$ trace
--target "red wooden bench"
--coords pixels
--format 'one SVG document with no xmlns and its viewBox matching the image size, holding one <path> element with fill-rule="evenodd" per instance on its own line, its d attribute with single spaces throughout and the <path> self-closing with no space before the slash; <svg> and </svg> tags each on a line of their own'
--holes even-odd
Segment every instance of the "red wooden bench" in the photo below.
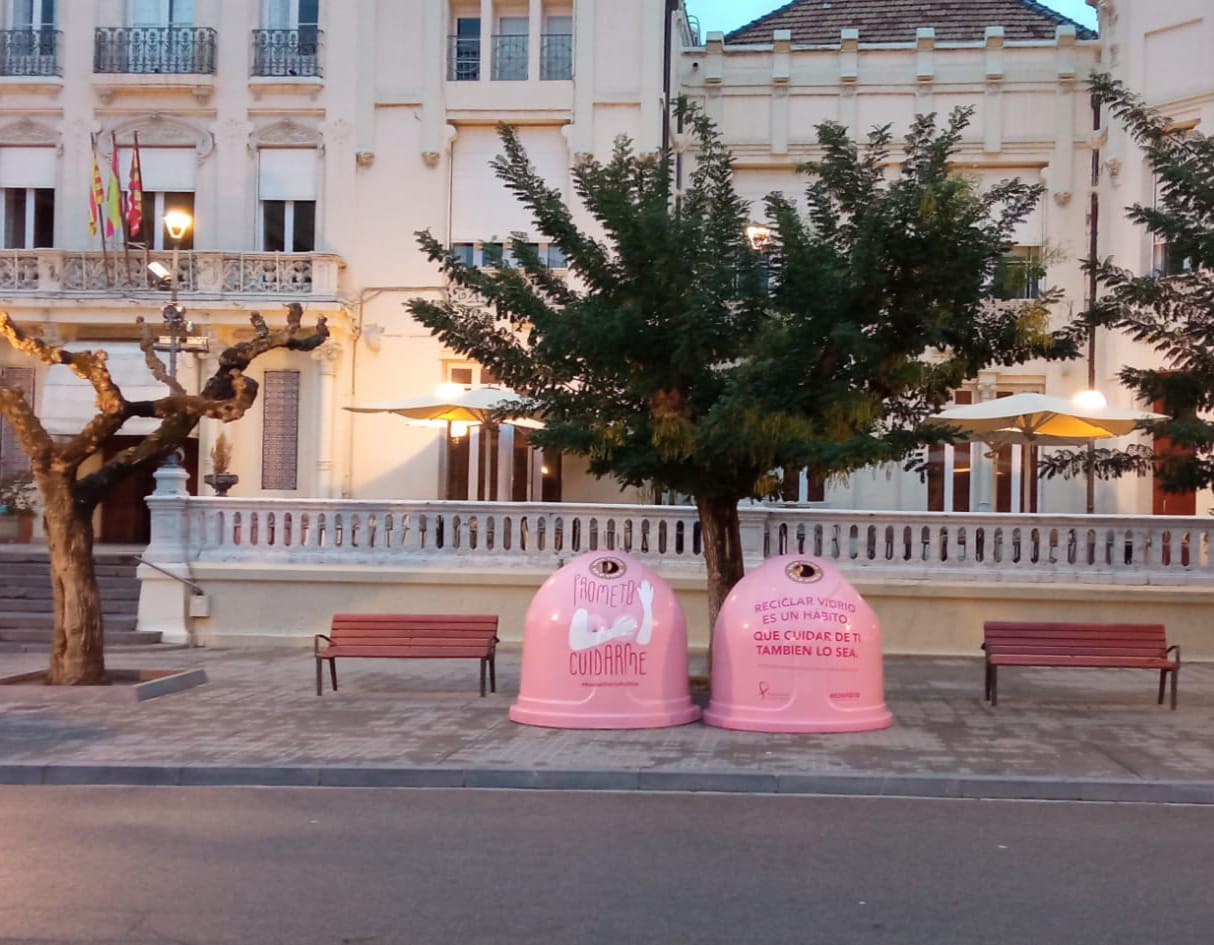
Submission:
<svg viewBox="0 0 1214 945">
<path fill-rule="evenodd" d="M 1175 711 L 1177 704 L 1177 679 L 1180 666 L 1180 649 L 1178 645 L 1167 646 L 1164 625 L 1043 622 L 1003 622 L 989 621 L 984 624 L 986 698 L 992 706 L 997 705 L 997 674 L 999 666 L 1066 667 L 1105 667 L 1159 669 L 1158 704 L 1163 704 L 1167 675 L 1171 673 L 1171 708 Z"/>
<path fill-rule="evenodd" d="M 337 690 L 336 659 L 340 657 L 361 658 L 476 658 L 480 660 L 480 691 L 483 698 L 486 693 L 486 670 L 488 670 L 491 691 L 496 691 L 495 648 L 497 641 L 498 617 L 493 615 L 362 614 L 336 614 L 332 620 L 330 634 L 317 634 L 314 639 L 317 691 L 318 696 L 322 694 L 322 662 L 328 660 L 333 691 Z"/>
</svg>

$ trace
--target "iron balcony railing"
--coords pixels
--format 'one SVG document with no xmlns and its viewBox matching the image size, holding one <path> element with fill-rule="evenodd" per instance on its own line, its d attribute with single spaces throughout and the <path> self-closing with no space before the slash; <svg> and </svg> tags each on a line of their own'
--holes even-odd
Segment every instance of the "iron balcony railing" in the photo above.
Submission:
<svg viewBox="0 0 1214 945">
<path fill-rule="evenodd" d="M 494 35 L 493 41 L 492 79 L 502 81 L 519 81 L 528 79 L 528 35 Z"/>
<path fill-rule="evenodd" d="M 0 76 L 62 76 L 62 68 L 58 53 L 62 32 L 53 29 L 0 30 Z"/>
<path fill-rule="evenodd" d="M 324 32 L 312 26 L 298 29 L 254 29 L 252 36 L 252 62 L 251 75 L 257 77 L 323 77 L 321 57 Z"/>
<path fill-rule="evenodd" d="M 573 38 L 571 34 L 543 34 L 541 38 L 541 60 L 540 67 L 542 80 L 570 80 L 573 75 Z"/>
<path fill-rule="evenodd" d="M 186 74 L 213 75 L 216 70 L 216 31 L 210 28 L 188 27 L 122 27 L 118 28 L 97 28 L 95 37 L 94 72 L 100 74 Z"/>
<path fill-rule="evenodd" d="M 452 81 L 476 81 L 480 79 L 481 56 L 481 42 L 479 37 L 448 36 L 448 79 Z"/>
</svg>

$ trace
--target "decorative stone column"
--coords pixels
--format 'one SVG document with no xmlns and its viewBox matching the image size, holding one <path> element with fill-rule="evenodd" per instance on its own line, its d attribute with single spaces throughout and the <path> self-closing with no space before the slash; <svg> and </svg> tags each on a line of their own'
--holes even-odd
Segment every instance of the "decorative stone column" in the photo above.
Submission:
<svg viewBox="0 0 1214 945">
<path fill-rule="evenodd" d="M 319 364 L 319 400 L 316 430 L 316 495 L 321 498 L 333 498 L 333 441 L 334 415 L 337 408 L 336 385 L 338 366 L 342 352 L 340 344 L 326 343 L 312 353 L 312 358 Z"/>
<path fill-rule="evenodd" d="M 993 507 L 995 469 L 994 462 L 987 455 L 990 449 L 983 443 L 978 450 L 973 451 L 973 462 L 971 480 L 975 511 L 990 512 Z M 997 391 L 998 372 L 990 371 L 979 372 L 976 394 L 978 403 L 995 399 Z"/>
<path fill-rule="evenodd" d="M 160 631 L 164 643 L 187 644 L 191 643 L 190 609 L 191 575 L 188 563 L 188 545 L 189 527 L 187 511 L 189 496 L 187 490 L 188 472 L 179 464 L 165 464 L 155 472 L 156 488 L 146 500 L 151 514 L 151 539 L 135 575 L 141 581 L 137 627 L 138 631 Z"/>
</svg>

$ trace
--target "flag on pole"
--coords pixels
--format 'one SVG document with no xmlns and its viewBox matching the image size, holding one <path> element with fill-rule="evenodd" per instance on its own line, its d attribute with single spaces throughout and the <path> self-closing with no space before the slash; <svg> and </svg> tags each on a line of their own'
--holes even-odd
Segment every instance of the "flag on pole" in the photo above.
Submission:
<svg viewBox="0 0 1214 945">
<path fill-rule="evenodd" d="M 123 227 L 122 194 L 120 179 L 118 150 L 114 139 L 111 164 L 111 173 L 105 197 L 105 235 L 110 238 L 121 232 Z"/>
<path fill-rule="evenodd" d="M 96 236 L 101 219 L 101 211 L 104 201 L 104 188 L 96 151 L 96 142 L 93 138 L 92 157 L 92 177 L 89 192 L 89 230 L 91 236 Z"/>
<path fill-rule="evenodd" d="M 127 208 L 126 215 L 128 237 L 134 239 L 140 235 L 143 203 L 143 187 L 141 173 L 141 161 L 137 133 L 135 133 L 132 151 L 127 198 Z"/>
</svg>

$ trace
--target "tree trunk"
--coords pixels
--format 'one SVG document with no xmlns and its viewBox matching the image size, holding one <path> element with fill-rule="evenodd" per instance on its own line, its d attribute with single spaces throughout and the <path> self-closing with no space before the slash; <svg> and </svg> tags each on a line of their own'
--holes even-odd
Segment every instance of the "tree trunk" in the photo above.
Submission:
<svg viewBox="0 0 1214 945">
<path fill-rule="evenodd" d="M 707 570 L 709 621 L 708 669 L 711 674 L 713 647 L 713 631 L 721 606 L 734 586 L 743 576 L 745 571 L 738 513 L 738 498 L 731 496 L 697 497 L 696 502 L 701 526 L 704 556 Z"/>
<path fill-rule="evenodd" d="M 50 567 L 54 606 L 54 621 L 51 657 L 47 680 L 50 685 L 103 685 L 107 683 L 103 647 L 103 629 L 99 590 L 93 560 L 94 537 L 91 505 L 77 503 L 71 482 L 57 482 L 44 479 L 42 483 L 45 523 L 50 555 Z"/>
</svg>

